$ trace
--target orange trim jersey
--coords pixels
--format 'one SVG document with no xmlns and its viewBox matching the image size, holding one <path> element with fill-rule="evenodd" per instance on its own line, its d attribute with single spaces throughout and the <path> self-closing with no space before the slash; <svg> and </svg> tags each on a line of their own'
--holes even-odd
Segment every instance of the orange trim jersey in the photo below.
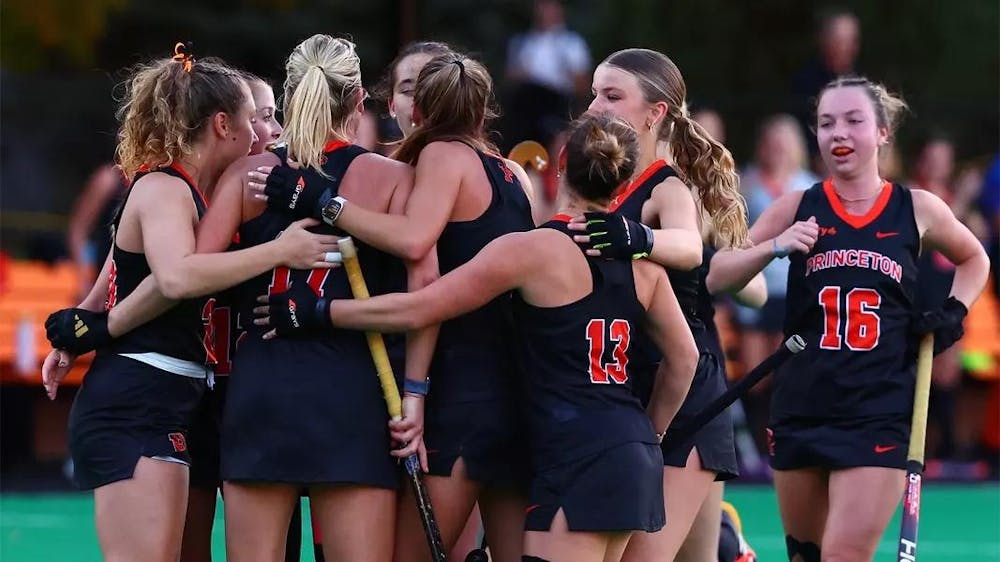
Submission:
<svg viewBox="0 0 1000 562">
<path fill-rule="evenodd" d="M 810 253 L 790 255 L 785 335 L 798 334 L 807 340 L 808 348 L 791 358 L 776 374 L 772 410 L 772 424 L 796 418 L 855 418 L 864 416 L 908 413 L 912 407 L 915 357 L 910 351 L 909 323 L 914 304 L 920 239 L 909 189 L 886 182 L 870 211 L 863 215 L 849 215 L 837 195 L 831 179 L 812 187 L 804 193 L 794 220 L 803 221 L 814 215 L 820 227 L 820 236 Z"/>
</svg>

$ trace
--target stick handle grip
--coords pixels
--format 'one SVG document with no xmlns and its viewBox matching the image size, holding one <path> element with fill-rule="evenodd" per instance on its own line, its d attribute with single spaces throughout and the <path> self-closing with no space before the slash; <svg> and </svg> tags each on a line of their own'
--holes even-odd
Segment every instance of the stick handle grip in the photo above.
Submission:
<svg viewBox="0 0 1000 562">
<path fill-rule="evenodd" d="M 920 342 L 917 363 L 917 369 L 911 429 L 911 435 L 907 459 L 923 465 L 925 452 L 925 443 L 933 358 L 934 337 L 932 332 L 923 336 Z"/>
<path fill-rule="evenodd" d="M 394 420 L 400 420 L 402 416 L 401 398 L 382 335 L 377 332 L 368 331 L 366 335 L 367 341 L 376 369 L 388 410 L 390 418 Z M 356 246 L 350 237 L 339 239 L 338 243 L 352 292 L 356 299 L 369 299 L 370 295 L 358 260 Z"/>
</svg>

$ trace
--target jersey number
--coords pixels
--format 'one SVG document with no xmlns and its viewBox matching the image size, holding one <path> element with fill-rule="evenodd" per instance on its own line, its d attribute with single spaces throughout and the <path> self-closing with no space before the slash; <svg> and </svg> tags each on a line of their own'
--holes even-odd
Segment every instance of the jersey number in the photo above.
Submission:
<svg viewBox="0 0 1000 562">
<path fill-rule="evenodd" d="M 274 269 L 271 282 L 268 291 L 268 295 L 279 294 L 287 291 L 290 285 L 290 270 L 286 267 L 279 267 Z M 307 283 L 318 297 L 322 297 L 324 293 L 324 286 L 330 271 L 329 269 L 322 269 L 318 270 L 311 270 L 307 279 Z"/>
<path fill-rule="evenodd" d="M 587 326 L 586 337 L 589 343 L 589 372 L 591 382 L 599 384 L 624 383 L 628 380 L 627 368 L 628 360 L 627 352 L 630 341 L 630 325 L 627 320 L 617 319 L 612 321 L 610 325 L 610 334 L 606 333 L 606 321 L 602 319 L 592 319 Z M 613 352 L 613 362 L 603 363 L 605 344 L 608 339 L 616 343 Z"/>
<path fill-rule="evenodd" d="M 874 349 L 878 344 L 880 333 L 880 318 L 877 313 L 881 303 L 881 296 L 876 290 L 865 288 L 855 288 L 847 292 L 845 300 L 846 310 L 846 320 L 843 332 L 847 336 L 842 336 L 841 327 L 842 321 L 841 286 L 826 286 L 820 291 L 818 301 L 824 312 L 824 331 L 819 344 L 821 349 L 840 350 L 845 340 L 848 349 L 855 351 L 866 351 Z"/>
<path fill-rule="evenodd" d="M 231 308 L 227 307 L 214 307 L 211 311 L 206 327 L 205 342 L 206 350 L 210 350 L 210 357 L 214 357 L 215 371 L 216 375 L 227 375 L 231 373 L 232 363 L 232 354 L 247 335 L 238 324 L 236 328 L 239 335 L 234 342 L 231 336 L 232 325 Z"/>
</svg>

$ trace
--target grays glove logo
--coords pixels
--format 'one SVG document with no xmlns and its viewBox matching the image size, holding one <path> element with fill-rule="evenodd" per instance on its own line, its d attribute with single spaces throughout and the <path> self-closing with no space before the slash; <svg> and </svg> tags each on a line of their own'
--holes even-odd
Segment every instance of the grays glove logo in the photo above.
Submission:
<svg viewBox="0 0 1000 562">
<path fill-rule="evenodd" d="M 301 327 L 296 313 L 297 308 L 295 302 L 289 298 L 288 305 L 288 309 L 291 323 L 293 327 L 297 329 Z"/>
<path fill-rule="evenodd" d="M 300 176 L 293 191 L 288 208 L 291 209 L 295 209 L 298 200 L 301 194 L 305 188 L 305 183 L 304 178 Z"/>
</svg>

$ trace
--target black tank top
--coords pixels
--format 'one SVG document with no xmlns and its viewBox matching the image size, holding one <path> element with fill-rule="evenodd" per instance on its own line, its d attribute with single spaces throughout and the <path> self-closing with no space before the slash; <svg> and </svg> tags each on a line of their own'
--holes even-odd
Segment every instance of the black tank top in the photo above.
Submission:
<svg viewBox="0 0 1000 562">
<path fill-rule="evenodd" d="M 98 268 L 102 267 L 105 260 L 112 248 L 113 242 L 111 233 L 113 224 L 119 209 L 123 205 L 125 195 L 128 190 L 129 182 L 122 172 L 116 167 L 119 173 L 115 193 L 105 204 L 101 210 L 97 220 L 90 233 L 88 238 L 94 249 L 94 259 Z"/>
<path fill-rule="evenodd" d="M 200 364 L 210 361 L 205 341 L 205 326 L 209 320 L 214 299 L 208 296 L 184 300 L 154 319 L 116 339 L 109 348 L 114 353 L 138 353 L 153 352 Z M 113 256 L 109 277 L 109 288 L 106 306 L 109 310 L 135 290 L 142 280 L 152 273 L 144 253 L 136 253 L 123 250 L 115 243 L 112 250 Z M 196 206 L 199 220 L 206 210 L 205 198 L 187 173 L 176 163 L 170 166 L 137 172 L 125 200 L 136 187 L 142 177 L 152 173 L 162 173 L 181 179 L 186 183 Z M 112 222 L 116 231 L 120 223 L 125 205 L 124 201 Z"/>
<path fill-rule="evenodd" d="M 853 418 L 866 415 L 903 414 L 910 410 L 913 398 L 914 358 L 908 353 L 910 316 L 913 305 L 920 242 L 910 190 L 887 182 L 870 211 L 864 216 L 847 215 L 829 179 L 805 191 L 794 220 L 801 221 L 815 215 L 821 233 L 810 254 L 791 254 L 784 335 L 799 334 L 808 343 L 805 350 L 793 356 L 776 374 L 771 421 L 778 422 L 791 418 Z"/>
<path fill-rule="evenodd" d="M 441 324 L 431 375 L 434 381 L 430 399 L 437 404 L 495 399 L 499 395 L 513 392 L 511 384 L 514 362 L 509 358 L 512 341 L 510 319 L 510 294 L 503 294 L 476 310 Z M 490 242 L 508 233 L 528 231 L 533 228 L 530 204 L 521 184 L 502 158 L 476 150 L 484 168 L 492 190 L 492 200 L 485 212 L 474 220 L 447 223 L 437 242 L 437 251 L 440 273 L 444 275 L 469 261 Z"/>
<path fill-rule="evenodd" d="M 292 283 L 306 283 L 319 295 L 331 299 L 352 299 L 352 295 L 345 268 L 313 270 L 291 270 L 285 267 L 279 267 L 239 285 L 237 308 L 242 327 L 248 333 L 239 343 L 239 351 L 246 347 L 270 344 L 261 337 L 269 328 L 254 325 L 252 309 L 257 306 L 256 298 L 261 295 L 285 292 Z M 402 261 L 355 239 L 359 262 L 371 295 L 406 291 L 406 272 Z M 330 142 L 324 148 L 324 161 L 322 168 L 327 178 L 310 168 L 302 168 L 304 183 L 323 182 L 336 197 L 343 178 L 353 160 L 367 151 L 361 147 L 341 142 Z M 260 215 L 242 224 L 239 229 L 240 245 L 250 247 L 271 241 L 295 220 L 286 214 L 268 208 Z M 340 352 L 358 351 L 367 355 L 368 351 L 364 333 L 356 330 L 335 329 L 295 339 L 296 342 L 311 341 L 322 349 Z M 312 231 L 321 234 L 346 235 L 338 229 L 322 224 Z M 391 348 L 397 347 L 403 335 L 387 335 L 386 344 Z M 286 165 L 287 152 L 283 147 L 274 151 Z"/>
<path fill-rule="evenodd" d="M 594 291 L 577 301 L 563 306 L 542 308 L 528 304 L 515 292 L 513 309 L 519 332 L 518 356 L 524 375 L 530 441 L 537 469 L 551 466 L 629 442 L 656 443 L 655 430 L 632 388 L 631 363 L 635 338 L 643 332 L 646 312 L 636 295 L 632 262 L 624 260 L 588 260 Z M 539 228 L 551 228 L 572 236 L 565 223 L 570 217 L 558 216 Z"/>
<path fill-rule="evenodd" d="M 663 160 L 657 160 L 652 164 L 636 179 L 622 186 L 618 195 L 613 198 L 609 209 L 637 222 L 642 222 L 642 207 L 651 196 L 654 188 L 670 177 L 678 177 L 676 171 Z M 699 314 L 699 283 L 700 267 L 687 271 L 665 268 L 671 283 L 672 288 L 700 351 L 709 351 L 704 322 Z M 635 340 L 635 373 L 637 380 L 636 390 L 644 403 L 649 399 L 655 374 L 662 356 L 654 343 L 643 336 Z M 707 268 L 707 263 L 701 266 Z"/>
</svg>

